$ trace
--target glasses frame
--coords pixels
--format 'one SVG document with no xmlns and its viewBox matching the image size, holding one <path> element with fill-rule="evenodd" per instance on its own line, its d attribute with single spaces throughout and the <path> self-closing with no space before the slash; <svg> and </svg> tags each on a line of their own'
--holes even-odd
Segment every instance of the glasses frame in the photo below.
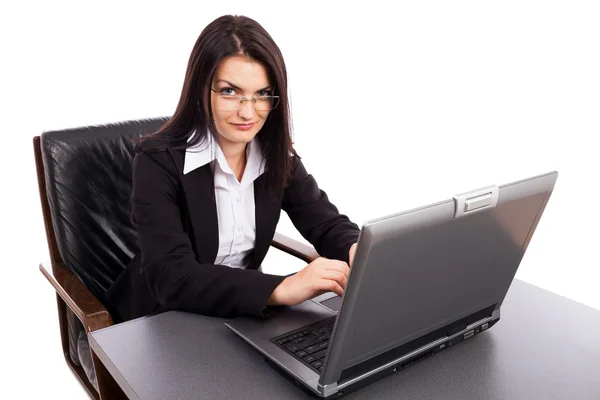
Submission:
<svg viewBox="0 0 600 400">
<path fill-rule="evenodd" d="M 242 109 L 247 101 L 252 101 L 254 109 L 261 112 L 271 111 L 277 107 L 280 101 L 280 96 L 252 96 L 251 98 L 241 95 L 230 96 L 219 94 L 219 92 L 215 90 L 211 86 L 211 91 L 212 91 L 218 94 L 219 98 L 225 98 L 230 100 L 236 97 L 240 97 L 239 107 L 235 109 L 225 109 L 221 108 L 222 111 L 238 111 Z M 256 105 L 259 98 L 269 98 L 273 100 L 275 104 L 273 107 L 268 110 L 262 110 L 256 109 Z"/>
</svg>

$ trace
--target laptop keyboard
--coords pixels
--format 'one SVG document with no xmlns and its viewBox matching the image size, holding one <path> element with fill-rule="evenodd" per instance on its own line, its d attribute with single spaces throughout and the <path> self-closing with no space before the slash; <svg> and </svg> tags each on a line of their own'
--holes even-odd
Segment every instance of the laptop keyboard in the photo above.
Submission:
<svg viewBox="0 0 600 400">
<path fill-rule="evenodd" d="M 335 322 L 335 316 L 334 316 L 286 334 L 273 338 L 272 342 L 276 344 L 290 354 L 319 374 L 323 369 L 324 359 L 326 355 L 329 341 Z"/>
</svg>

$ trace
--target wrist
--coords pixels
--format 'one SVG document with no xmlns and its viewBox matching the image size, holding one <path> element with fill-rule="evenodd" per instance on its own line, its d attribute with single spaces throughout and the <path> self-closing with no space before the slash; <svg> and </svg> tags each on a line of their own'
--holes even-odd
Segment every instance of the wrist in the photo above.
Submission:
<svg viewBox="0 0 600 400">
<path fill-rule="evenodd" d="M 350 267 L 353 263 L 355 253 L 357 245 L 356 241 L 355 243 L 352 244 L 349 250 L 349 265 Z"/>
<path fill-rule="evenodd" d="M 285 305 L 286 304 L 285 299 L 285 291 L 286 281 L 290 278 L 288 277 L 283 280 L 274 290 L 269 298 L 267 302 L 267 306 Z"/>
</svg>

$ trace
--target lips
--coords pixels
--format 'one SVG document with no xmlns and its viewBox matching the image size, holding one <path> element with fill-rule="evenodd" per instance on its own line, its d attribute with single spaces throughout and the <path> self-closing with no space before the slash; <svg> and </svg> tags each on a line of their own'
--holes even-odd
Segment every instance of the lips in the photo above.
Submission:
<svg viewBox="0 0 600 400">
<path fill-rule="evenodd" d="M 231 124 L 234 126 L 238 129 L 241 130 L 247 130 L 251 129 L 254 125 L 254 123 L 250 123 L 248 124 Z"/>
</svg>

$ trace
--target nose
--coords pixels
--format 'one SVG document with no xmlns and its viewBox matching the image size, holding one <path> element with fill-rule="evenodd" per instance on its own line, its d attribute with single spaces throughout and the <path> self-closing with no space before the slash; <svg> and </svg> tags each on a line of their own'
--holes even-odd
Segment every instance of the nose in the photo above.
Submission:
<svg viewBox="0 0 600 400">
<path fill-rule="evenodd" d="M 251 99 L 246 101 L 245 101 L 242 107 L 238 112 L 239 117 L 243 118 L 247 120 L 254 118 L 256 111 L 255 113 L 254 105 Z"/>
</svg>

